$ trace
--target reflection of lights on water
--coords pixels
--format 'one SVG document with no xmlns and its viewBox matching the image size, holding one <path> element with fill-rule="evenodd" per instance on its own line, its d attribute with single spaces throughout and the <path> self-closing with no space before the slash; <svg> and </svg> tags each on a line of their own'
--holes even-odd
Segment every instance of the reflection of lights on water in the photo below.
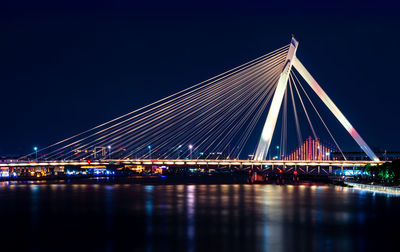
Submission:
<svg viewBox="0 0 400 252">
<path fill-rule="evenodd" d="M 184 188 L 184 185 L 177 185 L 176 187 L 178 192 L 183 192 Z"/>
<path fill-rule="evenodd" d="M 361 188 L 353 187 L 352 190 L 363 191 L 372 193 L 373 197 L 375 197 L 376 192 L 377 194 L 386 195 L 386 197 L 400 197 L 400 193 L 397 193 L 389 191 L 371 190 L 373 189 Z"/>
<path fill-rule="evenodd" d="M 146 224 L 146 236 L 149 241 L 151 240 L 151 238 L 153 230 L 153 222 L 152 218 L 153 214 L 153 194 L 154 186 L 152 185 L 146 185 L 144 188 L 146 193 L 145 196 L 145 204 Z M 147 249 L 151 251 L 152 249 L 152 242 L 147 242 Z"/>
<path fill-rule="evenodd" d="M 229 191 L 229 186 L 227 185 L 220 185 L 221 189 L 222 187 L 222 192 L 226 192 Z"/>
<path fill-rule="evenodd" d="M 187 191 L 186 195 L 187 201 L 187 205 L 189 214 L 193 214 L 194 213 L 195 197 L 195 187 L 194 185 L 191 185 L 187 186 Z"/>
<path fill-rule="evenodd" d="M 152 192 L 154 190 L 154 186 L 152 185 L 146 185 L 145 187 L 145 191 L 148 192 Z"/>
<path fill-rule="evenodd" d="M 188 246 L 188 250 L 193 252 L 194 248 L 195 228 L 195 222 L 194 218 L 195 210 L 195 186 L 193 185 L 188 185 L 187 188 L 186 192 L 187 208 L 187 230 Z"/>
<path fill-rule="evenodd" d="M 39 189 L 39 185 L 31 185 L 30 187 L 33 192 L 37 192 Z"/>
</svg>

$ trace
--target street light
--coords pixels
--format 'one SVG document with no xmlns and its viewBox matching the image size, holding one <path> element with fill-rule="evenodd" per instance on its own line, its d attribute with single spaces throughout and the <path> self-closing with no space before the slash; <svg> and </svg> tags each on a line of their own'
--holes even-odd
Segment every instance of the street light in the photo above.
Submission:
<svg viewBox="0 0 400 252">
<path fill-rule="evenodd" d="M 34 146 L 36 147 L 33 148 L 36 154 L 36 161 L 38 158 L 38 147 Z"/>
<path fill-rule="evenodd" d="M 328 160 L 329 160 L 330 154 L 330 152 L 326 152 L 325 154 Z"/>
<path fill-rule="evenodd" d="M 190 159 L 192 159 L 192 153 L 193 145 L 190 144 L 188 147 L 189 147 L 190 153 Z"/>
<path fill-rule="evenodd" d="M 151 159 L 151 145 L 148 145 L 149 153 L 149 159 Z"/>
<path fill-rule="evenodd" d="M 276 156 L 278 157 L 277 160 L 279 157 L 279 147 L 280 149 L 279 145 L 276 146 L 277 154 Z"/>
<path fill-rule="evenodd" d="M 111 145 L 109 145 L 107 146 L 109 159 L 111 159 Z"/>
</svg>

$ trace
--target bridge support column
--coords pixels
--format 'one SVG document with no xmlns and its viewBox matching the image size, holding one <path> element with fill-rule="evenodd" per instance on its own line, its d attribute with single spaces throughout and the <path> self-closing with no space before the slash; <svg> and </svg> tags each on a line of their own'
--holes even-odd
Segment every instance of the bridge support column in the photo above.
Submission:
<svg viewBox="0 0 400 252">
<path fill-rule="evenodd" d="M 329 174 L 332 174 L 332 166 L 329 166 Z"/>
<path fill-rule="evenodd" d="M 341 166 L 341 174 L 339 175 L 343 176 L 343 166 Z"/>
<path fill-rule="evenodd" d="M 320 166 L 318 166 L 318 175 L 320 175 Z"/>
<path fill-rule="evenodd" d="M 308 169 L 308 165 L 306 165 L 306 174 L 308 174 L 309 170 Z"/>
</svg>

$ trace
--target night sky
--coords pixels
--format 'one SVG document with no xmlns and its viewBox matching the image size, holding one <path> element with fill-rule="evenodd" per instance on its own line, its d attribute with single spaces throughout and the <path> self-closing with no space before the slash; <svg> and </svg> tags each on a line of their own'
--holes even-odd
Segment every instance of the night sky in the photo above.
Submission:
<svg viewBox="0 0 400 252">
<path fill-rule="evenodd" d="M 300 43 L 297 55 L 303 63 L 370 146 L 400 152 L 399 116 L 400 98 L 399 72 L 400 10 L 395 1 L 379 1 L 379 5 L 366 1 L 336 1 L 335 5 L 323 1 L 303 3 L 297 0 L 295 4 L 259 3 L 244 1 L 215 2 L 199 1 L 172 2 L 168 1 L 143 1 L 139 3 L 95 1 L 77 4 L 72 1 L 18 1 L 5 0 L 0 5 L 0 73 L 1 93 L 0 154 L 23 154 L 31 151 L 33 146 L 43 147 L 147 104 L 218 74 L 289 43 L 291 34 L 295 34 Z M 346 150 L 355 150 L 353 140 L 348 136 L 343 143 Z"/>
</svg>

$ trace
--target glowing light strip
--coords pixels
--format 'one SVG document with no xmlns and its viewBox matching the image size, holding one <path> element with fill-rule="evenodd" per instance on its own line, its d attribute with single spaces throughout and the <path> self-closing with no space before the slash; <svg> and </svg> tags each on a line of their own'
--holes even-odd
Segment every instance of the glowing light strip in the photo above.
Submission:
<svg viewBox="0 0 400 252">
<path fill-rule="evenodd" d="M 342 113 L 328 96 L 299 60 L 299 59 L 295 57 L 293 63 L 293 65 L 295 68 L 309 85 L 325 104 L 349 133 L 357 143 L 364 152 L 368 155 L 371 160 L 375 161 L 379 161 L 379 159 L 362 138 Z"/>
</svg>

